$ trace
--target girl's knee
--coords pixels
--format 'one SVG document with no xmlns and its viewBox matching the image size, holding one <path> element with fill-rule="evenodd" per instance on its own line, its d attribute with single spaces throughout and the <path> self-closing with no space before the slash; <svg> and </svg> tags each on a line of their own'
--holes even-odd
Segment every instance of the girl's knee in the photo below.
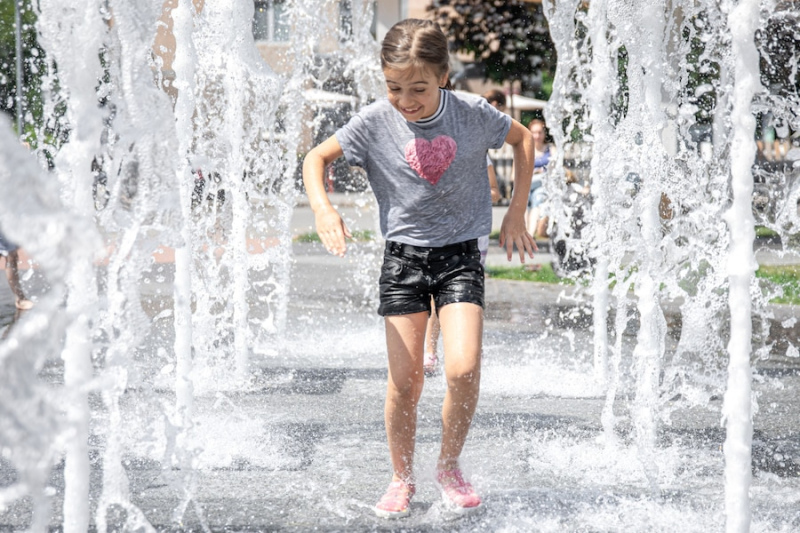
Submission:
<svg viewBox="0 0 800 533">
<path fill-rule="evenodd" d="M 449 390 L 470 390 L 479 386 L 480 376 L 480 372 L 478 368 L 462 368 L 446 372 L 447 385 Z"/>
<path fill-rule="evenodd" d="M 407 402 L 416 402 L 420 398 L 424 382 L 424 377 L 421 375 L 419 379 L 413 377 L 407 380 L 402 380 L 400 383 L 390 380 L 388 390 L 388 395 L 396 401 Z"/>
</svg>

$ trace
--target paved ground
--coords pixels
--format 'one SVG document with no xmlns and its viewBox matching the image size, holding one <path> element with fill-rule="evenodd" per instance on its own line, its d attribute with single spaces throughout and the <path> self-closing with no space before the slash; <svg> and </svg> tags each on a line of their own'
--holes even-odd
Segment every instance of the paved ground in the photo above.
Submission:
<svg viewBox="0 0 800 533">
<path fill-rule="evenodd" d="M 251 384 L 238 389 L 215 389 L 213 383 L 197 383 L 193 471 L 161 466 L 165 445 L 165 410 L 175 402 L 164 355 L 157 348 L 172 347 L 171 319 L 155 296 L 171 282 L 169 268 L 145 288 L 154 326 L 123 399 L 125 460 L 131 498 L 151 524 L 162 530 L 269 531 L 717 531 L 724 529 L 723 431 L 720 427 L 721 395 L 714 396 L 702 407 L 684 408 L 679 396 L 661 401 L 661 427 L 654 456 L 656 490 L 648 483 L 634 437 L 630 412 L 633 385 L 623 379 L 614 406 L 615 432 L 604 432 L 600 417 L 607 400 L 593 378 L 591 322 L 582 297 L 561 286 L 488 279 L 482 397 L 464 456 L 464 467 L 486 500 L 482 513 L 455 521 L 443 510 L 431 480 L 439 435 L 439 412 L 445 387 L 441 374 L 428 379 L 419 411 L 418 466 L 419 489 L 410 518 L 393 524 L 378 520 L 370 510 L 390 478 L 382 415 L 385 369 L 382 327 L 356 279 L 364 263 L 330 257 L 314 244 L 295 244 L 287 333 L 265 353 L 254 354 Z M 800 363 L 785 359 L 758 363 L 756 386 L 759 409 L 755 419 L 753 503 L 754 531 L 798 531 L 800 524 Z M 93 394 L 92 471 L 91 497 L 94 504 L 100 495 L 106 437 L 100 429 L 109 418 L 99 396 Z M 30 517 L 29 502 L 23 501 L 0 513 L 0 531 L 24 529 Z M 63 462 L 51 474 L 53 526 L 59 526 L 64 485 Z M 42 370 L 41 379 L 57 386 L 63 379 L 61 363 L 55 358 Z M 0 325 L 10 322 L 10 296 L 0 283 Z M 0 458 L 0 490 L 15 479 L 14 469 Z M 194 502 L 175 518 L 187 485 Z M 108 519 L 121 530 L 126 513 L 117 508 Z M 308 212 L 298 209 L 294 232 L 302 233 Z M 625 334 L 620 344 L 629 354 L 636 337 Z M 354 206 L 344 216 L 370 224 Z M 677 332 L 671 330 L 666 349 L 673 351 Z M 630 376 L 626 357 L 621 373 Z M 504 261 L 495 251 L 489 260 Z"/>
</svg>

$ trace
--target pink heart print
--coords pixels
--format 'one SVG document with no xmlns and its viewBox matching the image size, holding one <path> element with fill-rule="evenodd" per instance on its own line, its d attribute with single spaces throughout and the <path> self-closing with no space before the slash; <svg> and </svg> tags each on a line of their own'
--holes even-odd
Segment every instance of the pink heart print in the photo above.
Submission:
<svg viewBox="0 0 800 533">
<path fill-rule="evenodd" d="M 457 144 L 450 136 L 438 136 L 431 142 L 421 138 L 416 138 L 408 142 L 405 147 L 405 157 L 412 169 L 416 171 L 419 176 L 433 185 L 437 183 L 454 159 L 457 151 Z"/>
</svg>

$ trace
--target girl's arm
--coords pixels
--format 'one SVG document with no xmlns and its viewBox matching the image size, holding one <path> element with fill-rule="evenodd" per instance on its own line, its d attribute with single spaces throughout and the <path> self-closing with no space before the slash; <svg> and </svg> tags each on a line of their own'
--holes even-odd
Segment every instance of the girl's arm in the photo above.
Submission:
<svg viewBox="0 0 800 533">
<path fill-rule="evenodd" d="M 531 235 L 527 232 L 524 219 L 533 171 L 534 163 L 534 147 L 533 138 L 529 130 L 515 120 L 512 120 L 512 124 L 505 141 L 512 146 L 514 151 L 514 185 L 512 197 L 506 214 L 502 222 L 499 241 L 501 246 L 506 248 L 509 262 L 512 256 L 514 246 L 519 251 L 521 263 L 524 263 L 526 252 L 532 259 L 534 251 L 539 251 Z"/>
<path fill-rule="evenodd" d="M 493 204 L 497 203 L 500 199 L 500 195 L 499 186 L 497 181 L 495 169 L 493 164 L 488 164 L 487 169 L 490 186 L 491 199 Z"/>
<path fill-rule="evenodd" d="M 324 186 L 324 176 L 325 168 L 344 154 L 335 136 L 332 136 L 314 148 L 306 155 L 303 165 L 303 180 L 310 206 L 315 214 L 315 223 L 317 232 L 322 242 L 328 251 L 340 257 L 344 256 L 346 249 L 345 239 L 352 236 L 336 209 L 331 204 Z"/>
</svg>

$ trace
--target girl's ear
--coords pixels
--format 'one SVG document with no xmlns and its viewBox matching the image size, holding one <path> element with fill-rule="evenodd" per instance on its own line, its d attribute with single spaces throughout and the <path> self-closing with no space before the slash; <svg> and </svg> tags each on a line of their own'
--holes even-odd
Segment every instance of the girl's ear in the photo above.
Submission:
<svg viewBox="0 0 800 533">
<path fill-rule="evenodd" d="M 448 88 L 446 87 L 450 84 L 449 77 L 449 70 L 443 74 L 440 79 L 438 84 L 440 88 Z"/>
</svg>

